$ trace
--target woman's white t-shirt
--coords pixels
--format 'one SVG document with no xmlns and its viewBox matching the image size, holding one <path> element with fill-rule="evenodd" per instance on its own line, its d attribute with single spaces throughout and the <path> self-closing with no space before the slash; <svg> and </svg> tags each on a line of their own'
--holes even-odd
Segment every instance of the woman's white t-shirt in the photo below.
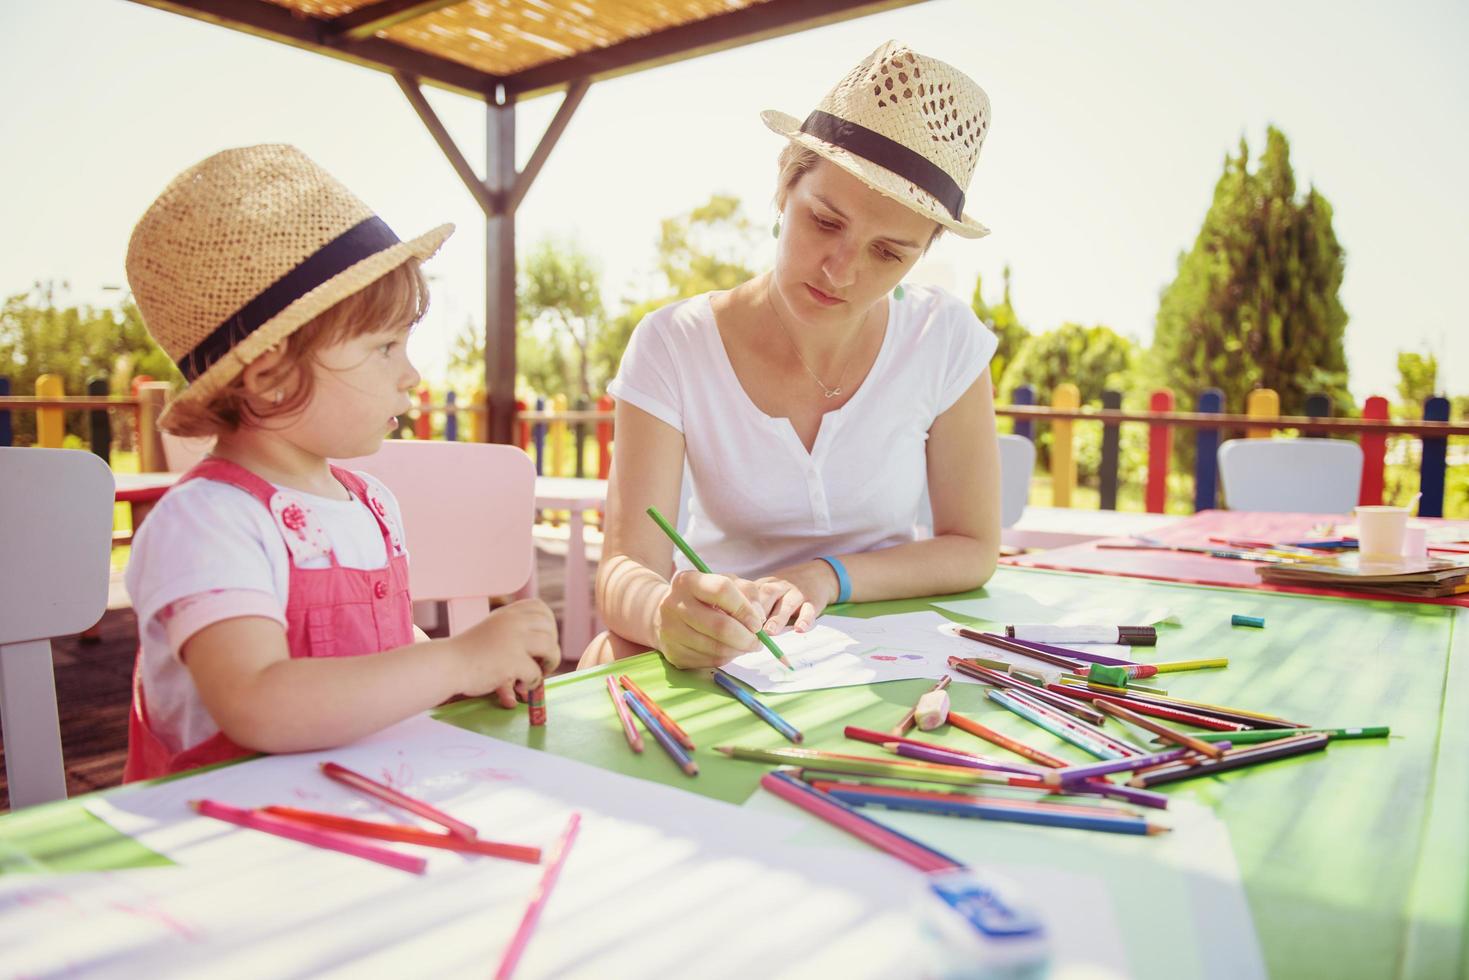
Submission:
<svg viewBox="0 0 1469 980">
<path fill-rule="evenodd" d="M 686 471 L 693 484 L 684 538 L 713 570 L 750 578 L 820 555 L 865 552 L 913 540 L 927 485 L 926 439 L 933 422 L 981 376 L 998 344 L 967 305 L 936 287 L 907 287 L 903 298 L 890 300 L 887 331 L 869 375 L 844 406 L 823 416 L 812 450 L 808 453 L 788 418 L 770 418 L 753 404 L 738 380 L 720 336 L 708 293 L 669 305 L 645 317 L 633 334 L 608 393 L 678 429 L 685 437 Z M 680 554 L 675 555 L 678 569 L 690 567 Z"/>
</svg>

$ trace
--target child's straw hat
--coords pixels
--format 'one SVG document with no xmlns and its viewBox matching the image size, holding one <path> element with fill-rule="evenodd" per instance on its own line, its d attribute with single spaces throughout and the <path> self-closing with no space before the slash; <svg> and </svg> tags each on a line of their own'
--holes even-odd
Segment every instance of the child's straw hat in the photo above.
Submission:
<svg viewBox="0 0 1469 980">
<path fill-rule="evenodd" d="M 365 204 L 294 146 L 261 145 L 222 151 L 191 167 L 172 181 L 141 218 L 131 235 L 126 262 L 129 285 L 149 332 L 191 382 L 175 403 L 209 398 L 263 352 L 341 300 L 357 292 L 412 257 L 425 260 L 436 252 L 454 228 L 448 223 L 405 243 Z"/>
<path fill-rule="evenodd" d="M 818 108 L 803 121 L 770 109 L 760 115 L 767 127 L 828 159 L 880 193 L 920 213 L 963 237 L 976 238 L 989 234 L 987 228 L 963 212 L 965 195 L 990 121 L 990 102 L 985 92 L 971 79 L 946 63 L 919 54 L 893 40 L 873 52 L 825 95 Z"/>
</svg>

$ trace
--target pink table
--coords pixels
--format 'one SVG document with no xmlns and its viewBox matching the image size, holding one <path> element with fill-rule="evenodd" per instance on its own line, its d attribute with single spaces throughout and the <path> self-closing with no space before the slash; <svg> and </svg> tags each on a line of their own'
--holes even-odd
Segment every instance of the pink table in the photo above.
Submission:
<svg viewBox="0 0 1469 980">
<path fill-rule="evenodd" d="M 1098 546 L 1105 542 L 1094 541 L 1033 554 L 1000 559 L 1002 563 L 1015 566 L 1125 576 L 1195 584 L 1332 596 L 1369 597 L 1350 591 L 1262 583 L 1256 573 L 1257 563 L 1198 554 L 1155 550 L 1108 549 Z M 1345 515 L 1219 511 L 1204 511 L 1177 523 L 1154 531 L 1147 537 L 1169 545 L 1226 547 L 1210 540 L 1211 537 L 1279 542 L 1309 539 L 1317 526 L 1346 523 L 1352 519 Z M 1469 594 L 1438 598 L 1392 598 L 1396 600 L 1469 607 Z M 1430 528 L 1447 526 L 1462 530 L 1463 537 L 1469 538 L 1469 522 L 1425 519 Z M 1127 538 L 1112 538 L 1105 541 L 1122 542 Z M 1373 594 L 1371 598 L 1390 598 Z"/>
</svg>

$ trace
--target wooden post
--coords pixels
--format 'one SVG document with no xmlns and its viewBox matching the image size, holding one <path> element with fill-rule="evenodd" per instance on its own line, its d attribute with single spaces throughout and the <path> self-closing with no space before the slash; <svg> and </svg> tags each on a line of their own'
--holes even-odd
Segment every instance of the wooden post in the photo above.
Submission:
<svg viewBox="0 0 1469 980">
<path fill-rule="evenodd" d="M 567 427 L 566 422 L 558 420 L 551 423 L 548 439 L 550 445 L 549 452 L 549 463 L 550 475 L 559 477 L 565 475 L 564 456 Z M 563 413 L 567 411 L 568 400 L 564 393 L 553 397 L 551 407 L 552 413 Z"/>
<path fill-rule="evenodd" d="M 599 449 L 598 458 L 598 479 L 609 479 L 611 460 L 611 445 L 613 437 L 613 423 L 609 421 L 598 421 L 596 429 L 596 435 Z M 600 412 L 612 412 L 615 408 L 615 400 L 609 395 L 605 394 L 598 399 L 597 406 Z"/>
<path fill-rule="evenodd" d="M 1279 394 L 1271 388 L 1256 388 L 1248 394 L 1246 402 L 1246 414 L 1252 417 L 1279 417 Z M 1273 430 L 1268 426 L 1252 426 L 1247 429 L 1247 438 L 1270 438 Z"/>
<path fill-rule="evenodd" d="M 1076 482 L 1076 464 L 1074 450 L 1073 419 L 1052 419 L 1051 471 L 1052 475 L 1052 502 L 1054 507 L 1067 508 L 1071 506 L 1072 491 Z M 1059 409 L 1077 409 L 1080 404 L 1080 393 L 1076 385 L 1068 381 L 1057 385 L 1052 394 L 1051 407 Z"/>
<path fill-rule="evenodd" d="M 574 442 L 574 475 L 578 478 L 584 478 L 584 451 L 587 434 L 587 424 L 583 422 L 576 422 L 574 429 L 575 433 Z M 575 408 L 579 411 L 587 410 L 589 406 L 587 398 L 583 395 L 579 395 L 575 403 Z"/>
<path fill-rule="evenodd" d="M 89 438 L 91 451 L 105 462 L 110 463 L 110 451 L 112 440 L 111 426 L 109 410 L 105 408 L 97 408 L 89 411 Z M 90 380 L 87 386 L 88 396 L 106 397 L 111 389 L 107 377 L 98 377 Z"/>
<path fill-rule="evenodd" d="M 531 425 L 522 419 L 518 421 L 513 431 L 516 444 L 530 455 Z M 515 407 L 518 417 L 529 410 L 525 399 L 516 399 Z"/>
<path fill-rule="evenodd" d="M 1100 510 L 1116 510 L 1118 483 L 1120 427 L 1117 423 L 1104 423 L 1100 467 Z M 1120 409 L 1122 402 L 1121 392 L 1106 390 L 1102 394 L 1102 408 L 1107 409 Z"/>
<path fill-rule="evenodd" d="M 1332 401 L 1326 393 L 1314 393 L 1307 396 L 1305 403 L 1305 415 L 1314 418 L 1330 418 L 1332 414 Z M 1322 430 L 1310 427 L 1304 427 L 1301 432 L 1304 437 L 1328 437 Z"/>
<path fill-rule="evenodd" d="M 0 446 L 13 446 L 13 431 L 11 417 L 11 411 L 7 408 L 0 408 Z M 11 392 L 11 379 L 7 376 L 0 376 L 0 396 L 9 396 Z"/>
<path fill-rule="evenodd" d="M 64 410 L 59 408 L 42 408 L 36 410 L 36 446 L 40 448 L 62 448 L 65 433 L 64 422 Z M 63 379 L 58 375 L 49 373 L 38 376 L 35 385 L 35 395 L 39 398 L 59 398 L 65 395 Z"/>
<path fill-rule="evenodd" d="M 170 387 L 168 383 L 150 381 L 138 386 L 139 409 L 138 418 L 138 459 L 140 472 L 162 472 L 167 469 L 160 432 L 157 426 L 157 421 L 163 410 L 168 397 Z"/>
<path fill-rule="evenodd" d="M 1196 434 L 1195 491 L 1194 508 L 1195 512 L 1212 509 L 1217 506 L 1218 467 L 1217 456 L 1220 434 L 1219 430 L 1200 427 Z M 1200 393 L 1197 403 L 1197 412 L 1218 414 L 1223 412 L 1223 392 L 1217 388 L 1210 388 Z"/>
<path fill-rule="evenodd" d="M 1163 513 L 1166 507 L 1167 495 L 1167 479 L 1171 453 L 1171 426 L 1165 422 L 1149 424 L 1149 449 L 1147 482 L 1145 495 L 1146 511 L 1153 513 Z M 1149 407 L 1152 412 L 1171 412 L 1174 407 L 1174 395 L 1170 389 L 1162 388 L 1151 393 Z"/>
<path fill-rule="evenodd" d="M 1380 505 L 1383 501 L 1385 461 L 1387 434 L 1379 432 L 1362 432 L 1361 437 L 1361 446 L 1363 453 L 1363 468 L 1359 494 L 1359 505 Z M 1362 419 L 1388 420 L 1389 416 L 1389 404 L 1386 398 L 1379 396 L 1370 396 L 1363 404 Z"/>
<path fill-rule="evenodd" d="M 444 432 L 446 441 L 458 441 L 458 426 L 457 397 L 455 392 L 451 390 L 445 393 L 445 421 Z"/>
<path fill-rule="evenodd" d="M 1423 437 L 1420 473 L 1420 490 L 1422 494 L 1417 510 L 1418 517 L 1442 518 L 1445 489 L 1447 438 L 1443 436 Z M 1443 396 L 1430 396 L 1424 403 L 1423 421 L 1449 421 L 1450 401 Z"/>
<path fill-rule="evenodd" d="M 472 438 L 474 442 L 482 443 L 487 442 L 489 429 L 488 420 L 488 400 L 486 391 L 482 388 L 477 388 L 472 397 L 472 405 L 474 409 L 471 413 Z"/>
<path fill-rule="evenodd" d="M 1033 405 L 1035 400 L 1035 394 L 1032 386 L 1025 384 L 1018 386 L 1012 390 L 1011 403 L 1018 406 L 1026 406 Z M 1034 441 L 1034 433 L 1033 420 L 1026 418 L 1015 418 L 1013 426 L 1013 433 Z"/>
</svg>

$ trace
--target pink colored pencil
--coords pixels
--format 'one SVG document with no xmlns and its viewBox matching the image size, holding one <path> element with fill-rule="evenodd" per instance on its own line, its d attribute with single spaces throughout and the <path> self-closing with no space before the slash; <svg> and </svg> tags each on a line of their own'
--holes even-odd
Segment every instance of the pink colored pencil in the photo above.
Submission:
<svg viewBox="0 0 1469 980">
<path fill-rule="evenodd" d="M 409 796 L 393 788 L 333 762 L 325 762 L 320 765 L 324 775 L 367 795 L 405 810 L 443 827 L 452 834 L 471 839 L 477 837 L 477 831 L 471 826 L 448 815 L 426 803 Z"/>
<path fill-rule="evenodd" d="M 346 835 L 305 826 L 296 822 L 206 799 L 191 801 L 190 806 L 202 815 L 243 827 L 317 847 L 343 853 L 416 874 L 424 873 L 427 862 L 423 857 L 403 854 L 393 850 L 366 843 Z"/>
<path fill-rule="evenodd" d="M 636 729 L 623 699 L 620 693 L 616 679 L 609 675 L 606 679 L 606 685 L 624 730 L 625 737 L 629 745 L 635 752 L 640 753 L 644 751 L 644 743 L 640 734 Z"/>
<path fill-rule="evenodd" d="M 533 893 L 519 926 L 502 958 L 495 975 L 495 980 L 507 980 L 513 972 L 530 939 L 531 935 L 556 883 L 579 829 L 581 814 L 573 811 L 561 836 L 554 847 L 549 863 Z"/>
</svg>

